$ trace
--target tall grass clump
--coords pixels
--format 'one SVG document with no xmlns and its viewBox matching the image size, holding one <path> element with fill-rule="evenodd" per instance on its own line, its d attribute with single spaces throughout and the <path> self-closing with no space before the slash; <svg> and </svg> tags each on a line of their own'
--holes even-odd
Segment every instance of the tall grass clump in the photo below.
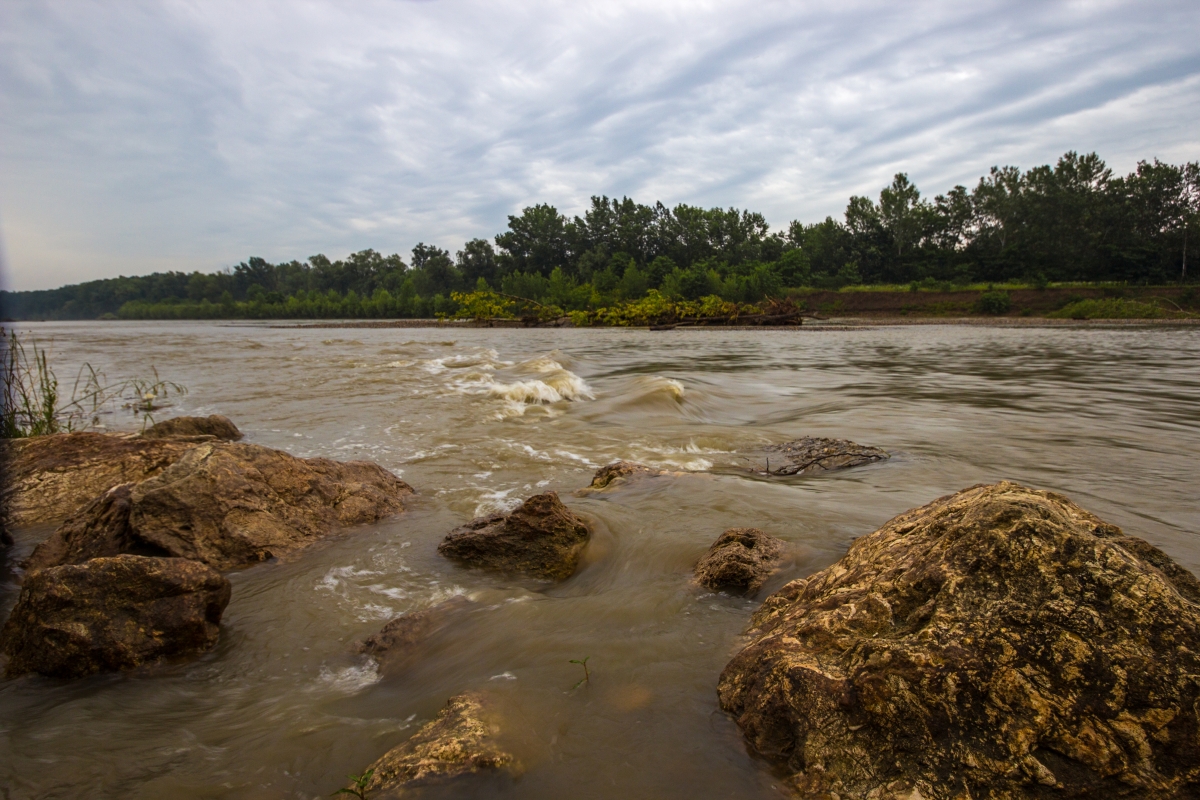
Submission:
<svg viewBox="0 0 1200 800">
<path fill-rule="evenodd" d="M 68 399 L 64 399 L 47 351 L 31 338 L 27 342 L 13 330 L 0 329 L 0 438 L 20 438 L 53 434 L 100 426 L 101 414 L 111 413 L 111 407 L 119 405 L 143 417 L 143 424 L 152 422 L 150 413 L 162 407 L 169 396 L 186 394 L 186 388 L 178 383 L 160 378 L 156 369 L 152 368 L 152 377 L 128 379 L 111 384 L 89 364 L 84 364 L 77 374 Z"/>
</svg>

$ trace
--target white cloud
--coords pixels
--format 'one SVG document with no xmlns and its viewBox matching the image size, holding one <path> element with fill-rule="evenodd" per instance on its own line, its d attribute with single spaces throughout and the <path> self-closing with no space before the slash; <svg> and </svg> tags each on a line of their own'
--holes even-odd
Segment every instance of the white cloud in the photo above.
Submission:
<svg viewBox="0 0 1200 800">
<path fill-rule="evenodd" d="M 12 286 L 22 289 L 159 269 L 216 269 L 254 254 L 273 260 L 369 248 L 405 252 L 420 239 L 455 250 L 465 238 L 493 235 L 521 206 L 547 200 L 566 212 L 580 211 L 591 194 L 631 195 L 640 201 L 750 207 L 777 225 L 840 214 L 849 193 L 876 193 L 895 171 L 908 171 L 927 194 L 973 181 L 993 163 L 1044 164 L 1068 149 L 1096 150 L 1121 171 L 1143 158 L 1195 160 L 1200 106 L 1199 20 L 1188 3 L 640 3 L 230 2 L 9 2 L 0 6 L 0 215 Z"/>
</svg>

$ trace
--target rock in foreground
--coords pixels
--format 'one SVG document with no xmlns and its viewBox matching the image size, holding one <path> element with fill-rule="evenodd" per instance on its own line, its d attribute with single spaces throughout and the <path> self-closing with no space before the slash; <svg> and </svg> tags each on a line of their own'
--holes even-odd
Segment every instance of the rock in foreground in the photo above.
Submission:
<svg viewBox="0 0 1200 800">
<path fill-rule="evenodd" d="M 879 448 L 861 445 L 848 440 L 811 437 L 805 437 L 791 442 L 766 446 L 747 454 L 745 463 L 752 473 L 770 476 L 791 476 L 825 472 L 856 467 L 888 459 L 890 454 Z"/>
<path fill-rule="evenodd" d="M 550 580 L 562 580 L 574 574 L 581 554 L 590 537 L 590 530 L 586 522 L 563 505 L 555 492 L 548 492 L 531 497 L 510 514 L 479 518 L 451 532 L 438 547 L 439 554 L 465 565 L 505 572 L 522 573 Z"/>
<path fill-rule="evenodd" d="M 724 532 L 713 544 L 695 566 L 695 578 L 699 584 L 715 591 L 725 591 L 750 595 L 756 593 L 779 562 L 785 550 L 785 543 L 755 528 L 734 528 Z"/>
<path fill-rule="evenodd" d="M 412 493 L 411 487 L 380 466 L 367 462 L 338 462 L 321 458 L 301 459 L 280 451 L 251 444 L 205 443 L 193 447 L 162 473 L 142 482 L 112 489 L 66 522 L 34 551 L 28 563 L 31 570 L 124 553 L 171 556 L 198 560 L 220 571 L 243 567 L 308 546 L 338 527 L 372 522 L 403 510 L 403 499 Z"/>
<path fill-rule="evenodd" d="M 752 621 L 752 642 L 728 664 L 719 681 L 720 700 L 758 752 L 788 767 L 800 792 L 817 797 L 865 798 L 1190 797 L 1200 791 L 1200 682 L 1200 583 L 1150 544 L 1130 537 L 1057 495 L 1006 482 L 969 489 L 904 514 L 854 543 L 843 560 L 807 579 L 794 581 L 768 599 Z"/>
<path fill-rule="evenodd" d="M 77 432 L 0 441 L 0 458 L 3 462 L 5 477 L 0 488 L 0 499 L 7 511 L 9 524 L 15 526 L 60 522 L 80 510 L 99 495 L 118 484 L 142 481 L 159 473 L 196 445 L 190 442 L 151 439 L 89 432 Z"/>
<path fill-rule="evenodd" d="M 369 797 L 382 799 L 402 796 L 408 790 L 423 784 L 452 780 L 479 773 L 501 770 L 513 771 L 518 767 L 513 756 L 499 749 L 493 741 L 498 729 L 489 717 L 486 701 L 479 694 L 465 693 L 453 697 L 435 719 L 421 728 L 410 739 L 388 752 L 368 768 L 374 771 L 366 788 Z"/>
<path fill-rule="evenodd" d="M 243 438 L 243 434 L 229 418 L 222 415 L 211 415 L 206 417 L 188 416 L 175 417 L 155 424 L 141 434 L 143 438 L 156 439 L 173 438 L 196 439 L 206 439 L 210 438 L 226 441 L 236 441 Z"/>
<path fill-rule="evenodd" d="M 5 674 L 12 676 L 33 672 L 56 677 L 73 678 L 104 671 L 124 670 L 166 659 L 197 654 L 212 648 L 218 640 L 220 617 L 230 598 L 230 582 L 205 565 L 183 559 L 123 555 L 28 573 L 16 605 L 2 631 L 3 649 L 9 658 Z"/>
</svg>

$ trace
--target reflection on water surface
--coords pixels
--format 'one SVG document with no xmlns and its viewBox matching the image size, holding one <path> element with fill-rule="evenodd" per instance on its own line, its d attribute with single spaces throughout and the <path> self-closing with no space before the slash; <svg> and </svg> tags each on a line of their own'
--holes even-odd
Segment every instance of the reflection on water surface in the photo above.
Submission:
<svg viewBox="0 0 1200 800">
<path fill-rule="evenodd" d="M 518 782 L 480 785 L 479 797 L 778 798 L 775 774 L 747 753 L 736 728 L 717 708 L 714 686 L 755 603 L 698 591 L 687 583 L 691 565 L 726 527 L 754 525 L 792 544 L 787 565 L 765 591 L 836 561 L 851 541 L 902 511 L 972 484 L 1005 478 L 1064 492 L 1084 507 L 1161 547 L 1193 571 L 1200 571 L 1200 502 L 1193 458 L 1200 449 L 1200 331 L 925 327 L 791 332 L 352 329 L 289 329 L 192 323 L 27 325 L 52 347 L 61 380 L 86 360 L 116 378 L 158 371 L 191 388 L 174 413 L 226 413 L 256 442 L 302 455 L 373 459 L 399 474 L 420 493 L 405 517 L 343 534 L 285 561 L 238 572 L 218 648 L 200 660 L 133 676 L 102 676 L 71 683 L 29 677 L 0 684 L 0 778 L 12 798 L 315 798 L 328 794 L 435 714 L 449 696 L 469 688 L 491 692 L 509 722 L 508 745 L 526 766 Z M 464 571 L 437 557 L 434 548 L 447 531 L 474 516 L 507 508 L 543 488 L 556 490 L 596 528 L 578 574 L 554 587 Z M 620 458 L 681 470 L 703 470 L 738 448 L 805 435 L 837 436 L 888 449 L 894 460 L 841 474 L 783 482 L 704 474 L 643 482 L 615 492 L 575 496 L 597 467 Z M 351 654 L 351 645 L 393 617 L 461 594 L 473 599 L 468 611 L 397 668 L 380 673 Z M 579 668 L 567 661 L 590 656 L 592 683 L 573 690 Z M 49 532 L 44 528 L 18 531 L 21 555 Z M 17 591 L 11 567 L 0 598 L 6 614 Z"/>
</svg>

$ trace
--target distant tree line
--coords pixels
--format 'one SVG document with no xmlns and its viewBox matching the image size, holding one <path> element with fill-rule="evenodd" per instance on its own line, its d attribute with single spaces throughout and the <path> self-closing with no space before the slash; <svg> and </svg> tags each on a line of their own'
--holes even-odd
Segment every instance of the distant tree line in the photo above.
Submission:
<svg viewBox="0 0 1200 800">
<path fill-rule="evenodd" d="M 90 319 L 111 313 L 126 318 L 283 317 L 424 317 L 456 311 L 451 293 L 489 289 L 576 310 L 641 299 L 653 288 L 666 297 L 688 300 L 714 295 L 731 302 L 755 302 L 794 287 L 838 288 L 855 284 L 962 284 L 982 282 L 1119 282 L 1144 285 L 1193 280 L 1187 265 L 1189 232 L 1195 250 L 1200 212 L 1200 165 L 1141 162 L 1130 175 L 1116 177 L 1097 155 L 1068 152 L 1054 166 L 993 168 L 972 190 L 960 185 L 930 200 L 902 172 L 875 198 L 851 196 L 843 217 L 810 224 L 795 221 L 773 232 L 762 214 L 745 210 L 639 204 L 628 198 L 593 197 L 585 214 L 569 218 L 549 204 L 538 204 L 508 218 L 508 229 L 491 239 L 470 239 L 456 254 L 421 242 L 408 260 L 367 249 L 335 262 L 323 255 L 276 264 L 254 257 L 220 273 L 172 272 L 92 281 L 45 291 L 0 292 L 0 309 L 7 318 Z"/>
</svg>

